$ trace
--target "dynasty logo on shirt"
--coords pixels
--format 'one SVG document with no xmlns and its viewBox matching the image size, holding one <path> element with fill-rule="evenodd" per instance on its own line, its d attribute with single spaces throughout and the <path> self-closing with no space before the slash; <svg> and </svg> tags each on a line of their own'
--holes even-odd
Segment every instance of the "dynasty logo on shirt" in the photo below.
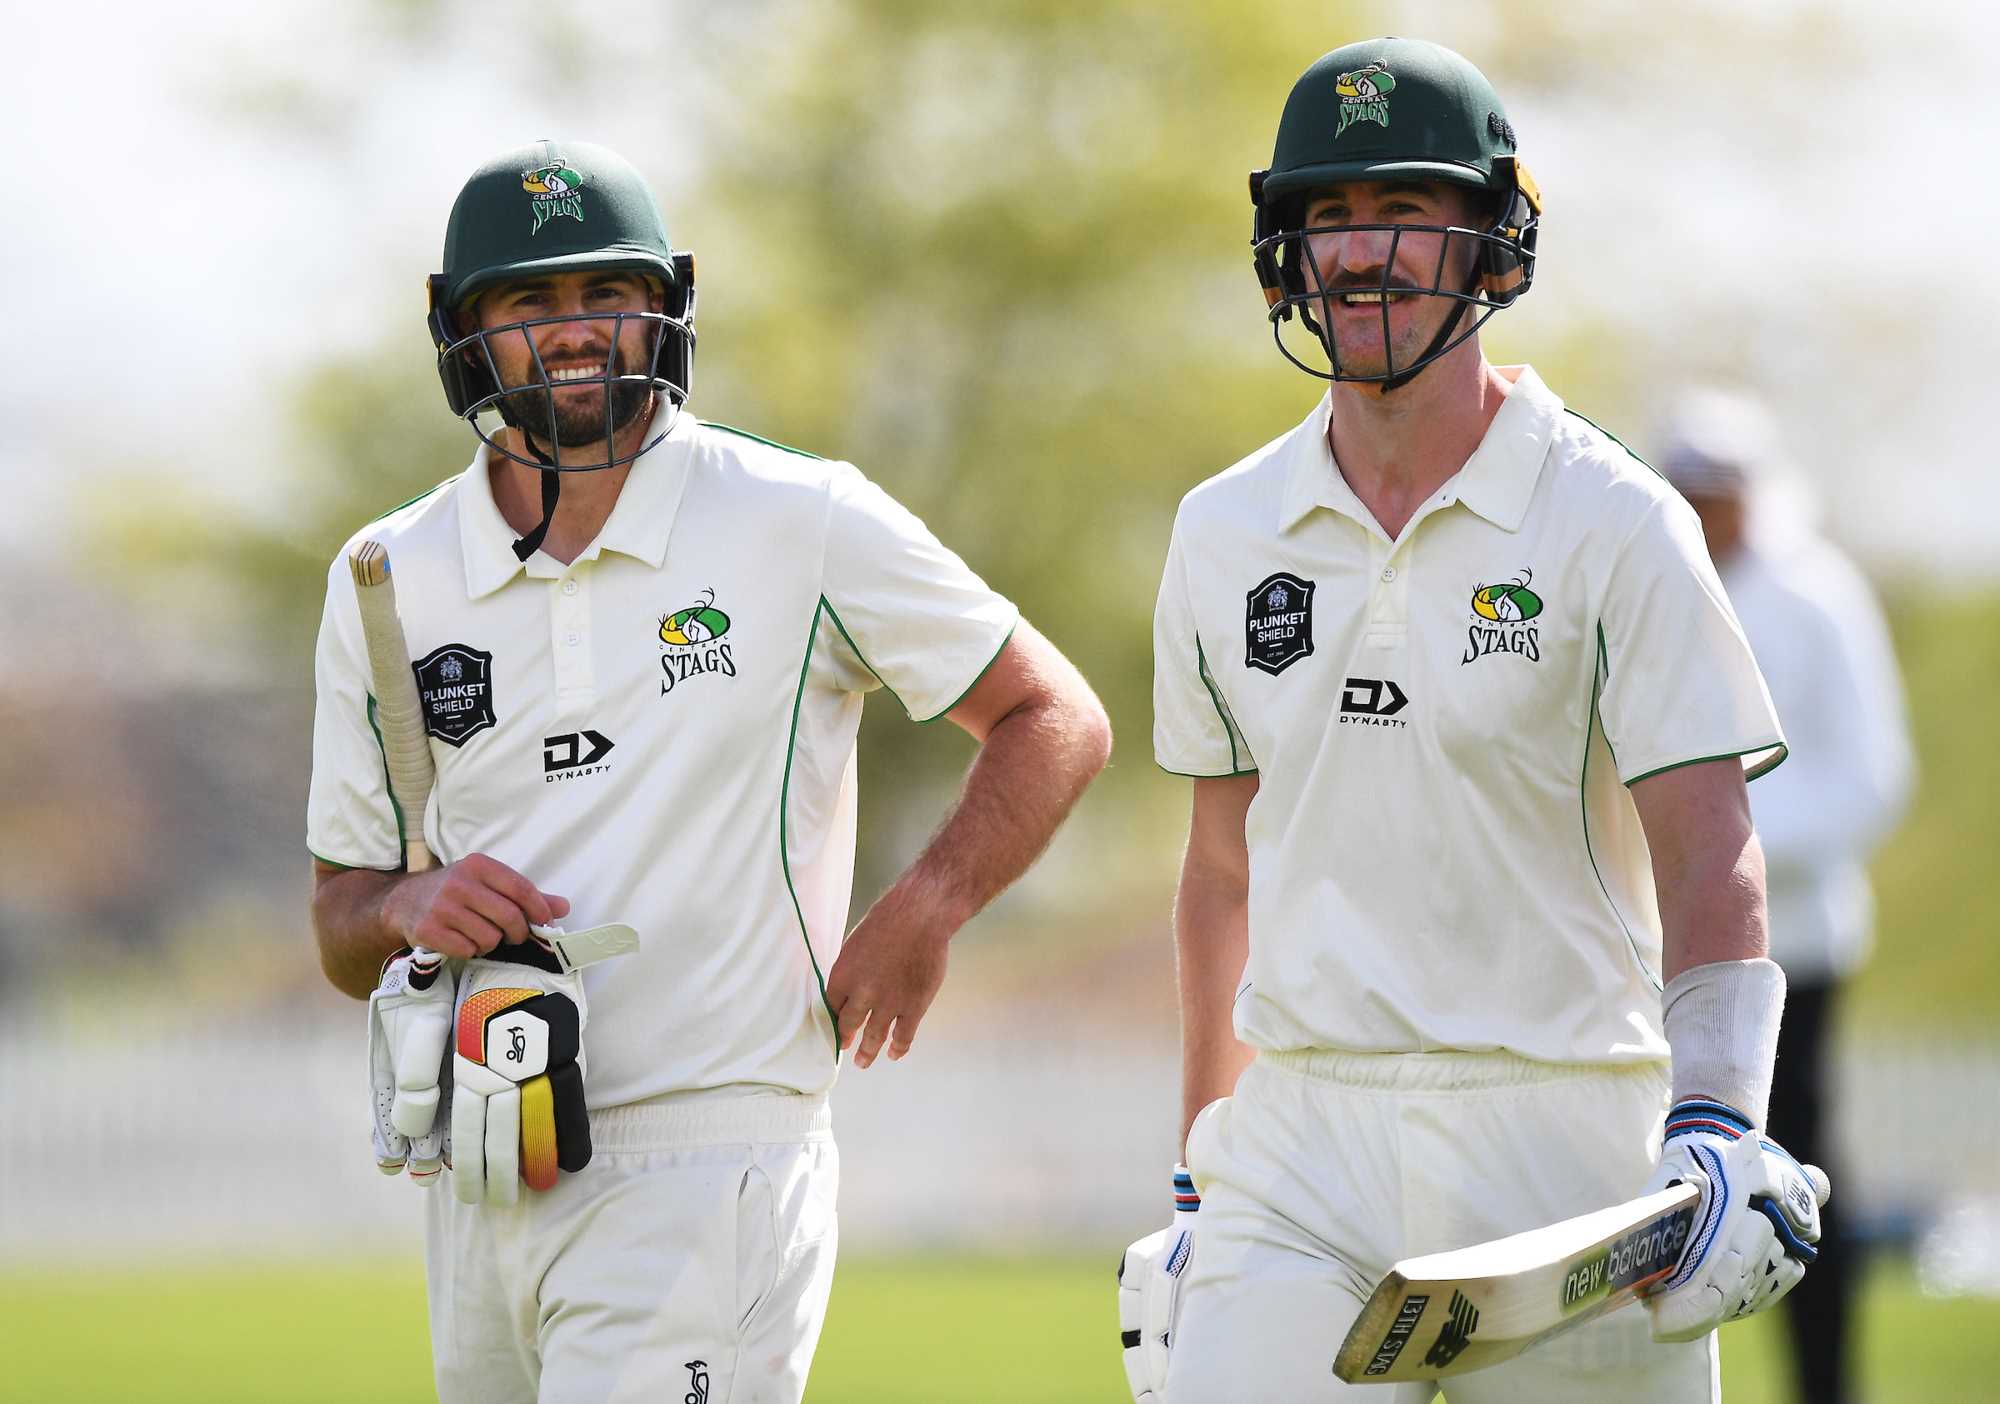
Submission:
<svg viewBox="0 0 2000 1404">
<path fill-rule="evenodd" d="M 1409 722 L 1396 717 L 1408 704 L 1408 697 L 1394 680 L 1350 677 L 1345 680 L 1339 711 L 1339 722 L 1343 725 L 1367 725 L 1406 730 Z"/>
<path fill-rule="evenodd" d="M 428 734 L 457 748 L 472 736 L 496 725 L 491 676 L 492 653 L 456 643 L 439 647 L 414 664 Z"/>
<path fill-rule="evenodd" d="M 1286 572 L 1274 573 L 1247 594 L 1246 627 L 1246 666 L 1276 674 L 1313 652 L 1311 610 L 1315 583 Z"/>
<path fill-rule="evenodd" d="M 544 738 L 543 763 L 546 783 L 605 773 L 610 767 L 605 758 L 616 744 L 601 732 L 588 728 L 582 731 Z"/>
<path fill-rule="evenodd" d="M 721 641 L 732 625 L 728 615 L 714 607 L 715 591 L 705 588 L 700 599 L 662 618 L 658 635 L 664 647 L 661 658 L 663 674 L 660 695 L 664 697 L 696 675 L 715 673 L 734 678 L 733 644 Z"/>
<path fill-rule="evenodd" d="M 1476 584 L 1471 597 L 1471 611 L 1475 621 L 1468 629 L 1468 645 L 1460 666 L 1497 653 L 1518 655 L 1532 662 L 1540 662 L 1539 629 L 1529 622 L 1541 616 L 1544 607 L 1541 597 L 1529 587 L 1534 572 L 1525 567 L 1514 577 L 1499 584 Z"/>
</svg>

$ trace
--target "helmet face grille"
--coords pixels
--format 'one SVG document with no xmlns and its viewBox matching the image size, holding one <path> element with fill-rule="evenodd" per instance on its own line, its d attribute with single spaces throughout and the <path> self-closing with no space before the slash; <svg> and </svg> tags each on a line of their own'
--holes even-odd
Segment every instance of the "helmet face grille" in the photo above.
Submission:
<svg viewBox="0 0 2000 1404">
<path fill-rule="evenodd" d="M 438 369 L 450 404 L 492 450 L 531 468 L 594 472 L 636 459 L 666 436 L 690 393 L 694 332 L 691 308 L 681 316 L 655 312 L 590 313 L 539 318 L 439 337 Z M 605 363 L 596 374 L 555 381 L 542 359 L 534 334 L 548 327 L 581 322 L 612 326 Z M 503 385 L 493 347 L 495 337 L 523 336 L 531 356 L 531 376 L 523 385 Z M 674 411 L 646 441 L 625 453 L 616 451 L 617 434 L 640 416 L 664 403 Z M 556 392 L 594 388 L 601 392 L 600 408 L 585 419 L 559 412 Z M 642 325 L 646 364 L 630 365 L 621 350 L 630 324 Z M 546 458 L 529 457 L 508 446 L 498 430 L 503 425 L 519 429 Z M 578 457 L 573 450 L 601 444 L 602 455 Z"/>
<path fill-rule="evenodd" d="M 1501 222 L 1483 231 L 1466 227 L 1399 224 L 1360 224 L 1277 229 L 1255 238 L 1252 254 L 1265 289 L 1274 340 L 1282 354 L 1295 365 L 1322 380 L 1399 385 L 1473 336 L 1495 312 L 1511 305 L 1533 285 L 1535 220 L 1531 213 L 1520 226 Z M 1320 235 L 1386 234 L 1387 250 L 1373 276 L 1327 285 L 1316 262 L 1306 254 L 1309 240 Z M 1356 368 L 1353 346 L 1344 357 L 1331 329 L 1333 300 L 1370 293 L 1379 299 L 1382 363 L 1380 370 Z M 1425 350 L 1398 361 L 1390 320 L 1391 298 L 1442 298 L 1458 305 Z M 1398 266 L 1407 239 L 1436 240 L 1437 256 L 1415 278 Z M 1454 283 L 1451 269 L 1469 263 L 1471 271 L 1462 283 Z"/>
</svg>

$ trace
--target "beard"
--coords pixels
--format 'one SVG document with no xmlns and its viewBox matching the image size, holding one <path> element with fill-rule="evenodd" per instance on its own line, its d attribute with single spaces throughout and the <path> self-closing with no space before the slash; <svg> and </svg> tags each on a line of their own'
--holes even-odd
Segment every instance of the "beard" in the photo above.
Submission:
<svg viewBox="0 0 2000 1404">
<path fill-rule="evenodd" d="M 503 418 L 547 447 L 567 449 L 607 441 L 605 395 L 610 394 L 610 430 L 613 435 L 626 428 L 652 406 L 654 386 L 647 381 L 615 381 L 608 385 L 595 384 L 584 387 L 589 392 L 580 396 L 571 391 L 565 398 L 561 386 L 550 388 L 540 384 L 509 388 L 503 399 Z M 628 373 L 622 350 L 613 354 L 608 374 L 615 377 Z"/>
<path fill-rule="evenodd" d="M 1470 309 L 1457 299 L 1420 288 L 1397 287 L 1413 303 L 1419 314 L 1399 329 L 1393 326 L 1385 340 L 1381 319 L 1371 316 L 1365 325 L 1349 324 L 1337 330 L 1329 327 L 1323 335 L 1323 343 L 1338 351 L 1337 364 L 1344 376 L 1399 376 L 1424 358 L 1441 334 L 1447 340 L 1461 332 Z"/>
</svg>

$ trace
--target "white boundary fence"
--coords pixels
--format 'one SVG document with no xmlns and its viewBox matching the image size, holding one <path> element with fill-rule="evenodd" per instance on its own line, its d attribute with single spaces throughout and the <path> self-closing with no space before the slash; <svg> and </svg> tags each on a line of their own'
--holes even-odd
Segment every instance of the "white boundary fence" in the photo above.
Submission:
<svg viewBox="0 0 2000 1404">
<path fill-rule="evenodd" d="M 419 1249 L 419 1192 L 375 1173 L 366 1148 L 364 1042 L 358 1007 L 352 1023 L 172 1029 L 150 1025 L 84 1039 L 12 1023 L 0 1031 L 0 1260 L 129 1259 L 176 1254 L 231 1256 Z M 923 1042 L 906 1062 L 844 1073 L 833 1097 L 843 1163 L 843 1242 L 852 1253 L 975 1248 L 1009 1251 L 1110 1250 L 1163 1219 L 1178 1097 L 1177 1053 L 1171 1046 L 1122 1044 L 1078 1033 L 1009 1026 L 1005 1038 L 957 1026 Z M 1954 1198 L 2000 1191 L 2000 1043 L 1962 1046 L 1875 1043 L 1842 1051 L 1839 1131 L 1848 1153 L 1838 1193 L 1860 1215 L 1923 1216 Z"/>
</svg>

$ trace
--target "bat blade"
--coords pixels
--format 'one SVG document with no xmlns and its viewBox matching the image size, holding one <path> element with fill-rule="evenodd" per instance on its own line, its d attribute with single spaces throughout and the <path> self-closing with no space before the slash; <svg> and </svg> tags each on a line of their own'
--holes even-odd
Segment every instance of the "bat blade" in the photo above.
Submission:
<svg viewBox="0 0 2000 1404">
<path fill-rule="evenodd" d="M 384 750 L 389 788 L 402 820 L 405 868 L 412 873 L 429 869 L 435 863 L 424 839 L 424 818 L 435 775 L 425 724 L 424 712 L 396 602 L 396 592 L 387 548 L 373 540 L 361 543 L 349 556 L 371 676 L 376 722 Z"/>
<path fill-rule="evenodd" d="M 1676 1267 L 1691 1232 L 1698 1190 L 1681 1185 L 1534 1230 L 1448 1252 L 1409 1258 L 1396 1263 L 1376 1287 L 1344 1339 L 1333 1364 L 1333 1374 L 1347 1383 L 1387 1383 L 1442 1378 L 1506 1361 L 1540 1342 L 1626 1305 Z"/>
</svg>

